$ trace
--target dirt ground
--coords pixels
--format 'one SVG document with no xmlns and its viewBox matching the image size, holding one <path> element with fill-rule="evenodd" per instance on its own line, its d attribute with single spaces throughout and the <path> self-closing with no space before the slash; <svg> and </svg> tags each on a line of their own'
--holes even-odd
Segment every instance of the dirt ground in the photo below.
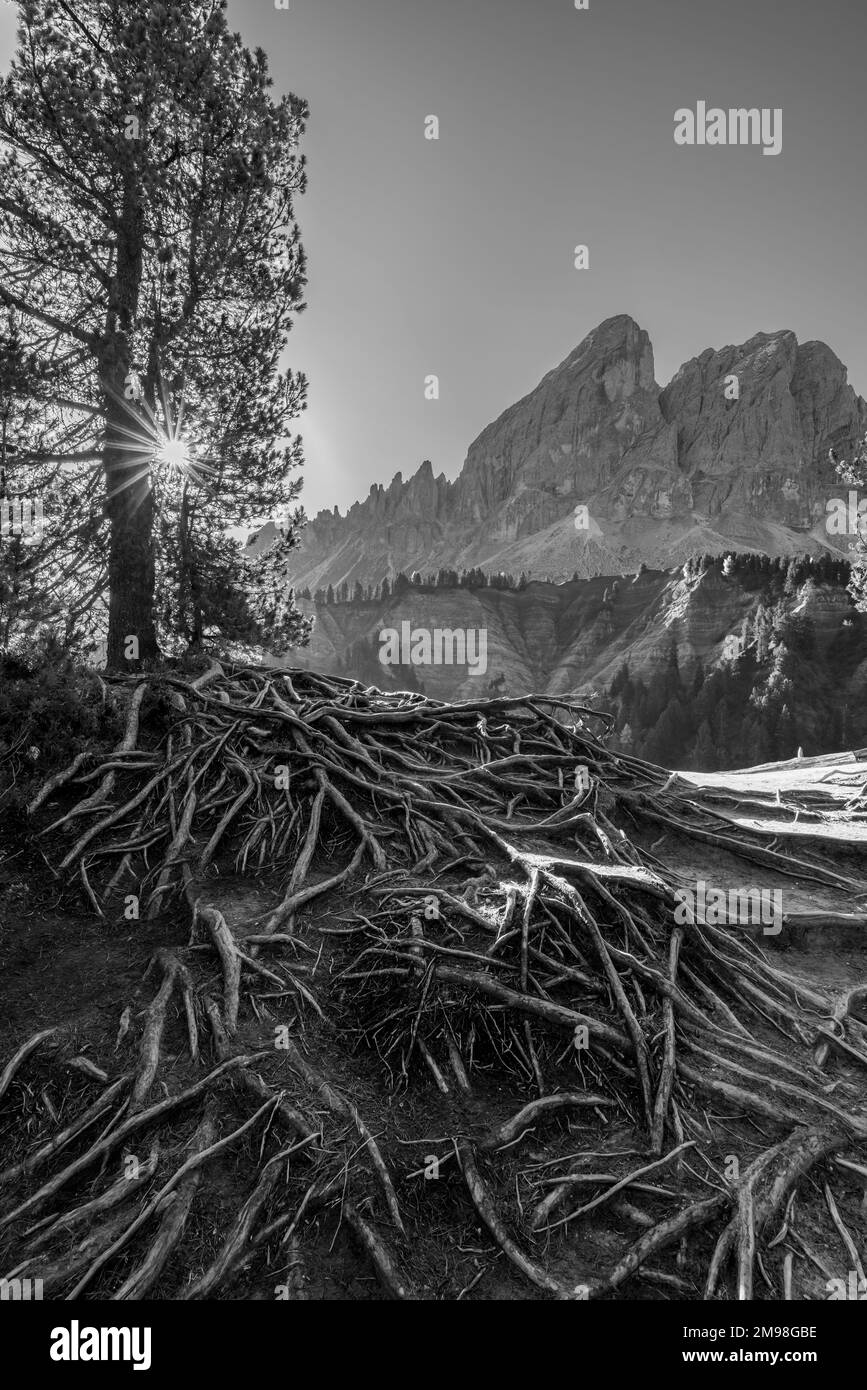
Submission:
<svg viewBox="0 0 867 1390">
<path fill-rule="evenodd" d="M 455 1158 L 456 1116 L 463 1134 L 482 1136 L 532 1098 L 533 1090 L 482 1066 L 475 1072 L 471 1095 L 442 1095 L 423 1066 L 404 1080 L 391 1074 L 361 1037 L 362 1000 L 334 978 L 348 959 L 347 937 L 319 934 L 376 910 L 360 878 L 316 910 L 299 916 L 296 929 L 325 1018 L 262 989 L 257 1015 L 244 1007 L 237 1042 L 249 1052 L 274 1045 L 275 1031 L 286 1024 L 315 1065 L 358 1107 L 392 1171 L 409 1237 L 403 1257 L 420 1298 L 521 1301 L 545 1297 L 510 1265 L 469 1204 Z M 133 1067 L 141 1032 L 141 1014 L 154 994 L 145 972 L 154 949 L 187 945 L 188 917 L 178 909 L 151 921 L 101 920 L 62 894 L 38 848 L 0 840 L 0 978 L 4 982 L 0 1027 L 0 1066 L 23 1040 L 44 1027 L 64 1029 L 63 1055 L 85 1054 L 113 1077 Z M 376 1300 L 386 1296 L 335 1205 L 305 1226 L 301 1269 L 279 1254 L 253 1262 L 221 1297 L 272 1300 L 293 1277 L 297 1296 L 333 1300 Z M 505 1170 L 499 1165 L 497 1197 L 508 1210 L 538 1200 L 545 1180 L 565 1156 L 583 1151 L 589 1170 L 622 1175 L 641 1165 L 641 1141 L 633 1127 L 600 1111 L 546 1123 L 544 1133 L 524 1134 Z M 604 1205 L 580 1226 L 580 1241 L 568 1225 L 540 1240 L 532 1256 L 558 1276 L 586 1282 L 613 1264 L 650 1218 L 662 1219 L 685 1191 L 708 1196 L 709 1187 L 686 1155 L 682 1166 L 655 1179 L 656 1193 Z M 209 1261 L 258 1164 L 258 1140 L 231 1150 L 214 1163 L 210 1182 L 193 1208 L 183 1259 L 174 1258 L 161 1281 L 158 1297 L 175 1298 Z M 0 1147 L 5 1161 L 21 1156 L 8 1145 L 41 1137 L 83 1104 L 90 1084 L 82 1075 L 63 1070 L 49 1052 L 40 1052 L 13 1083 L 0 1106 Z M 851 928 L 834 928 L 791 941 L 788 932 L 760 943 L 784 970 L 837 992 L 867 980 L 867 943 Z M 850 1261 L 843 1244 L 829 1240 L 824 1192 L 815 1179 L 798 1199 L 800 1231 L 810 1251 L 797 1264 L 795 1298 L 825 1299 L 827 1279 L 846 1276 Z M 265 913 L 282 895 L 278 876 L 237 877 L 227 870 L 208 882 L 208 897 L 235 928 Z M 712 849 L 669 834 L 649 848 L 688 879 L 740 886 L 744 867 Z M 773 1139 L 751 1121 L 706 1112 L 708 1161 L 722 1174 L 734 1156 L 742 1166 Z M 701 1291 L 687 1262 L 672 1260 L 630 1281 L 618 1296 L 633 1299 L 701 1298 Z M 180 1011 L 171 1021 L 163 1056 L 173 1091 L 193 1082 L 211 1063 L 189 1061 Z M 859 1240 L 867 1234 L 867 1179 L 842 1170 L 833 1183 L 843 1219 Z M 786 911 L 846 908 L 830 889 L 781 876 Z M 276 1048 L 261 1073 L 270 1084 L 298 1095 L 298 1084 Z M 134 1247 L 117 1258 L 107 1284 L 94 1283 L 87 1296 L 102 1295 L 134 1261 Z M 173 1131 L 176 1160 L 193 1129 L 193 1119 L 179 1116 Z M 835 1059 L 831 1077 L 864 1084 L 856 1069 Z M 564 1086 L 579 1064 L 571 1052 L 555 1079 Z M 7 1274 L 15 1263 L 15 1245 L 7 1243 L 1 1261 Z M 126 1036 L 118 1038 L 121 1015 L 128 1006 L 132 1017 Z M 249 1101 L 238 1097 L 238 1123 L 249 1113 Z M 840 866 L 855 863 L 851 850 L 840 850 Z M 777 886 L 772 874 L 761 871 L 762 885 Z M 307 1112 L 316 1111 L 316 1098 L 305 1096 Z"/>
</svg>

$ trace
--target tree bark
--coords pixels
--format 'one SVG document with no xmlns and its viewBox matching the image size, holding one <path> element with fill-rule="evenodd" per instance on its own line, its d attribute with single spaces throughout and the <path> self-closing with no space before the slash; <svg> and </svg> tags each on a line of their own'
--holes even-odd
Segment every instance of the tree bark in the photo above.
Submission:
<svg viewBox="0 0 867 1390">
<path fill-rule="evenodd" d="M 108 393 L 106 401 L 107 438 L 104 459 L 108 514 L 110 519 L 109 584 L 109 627 L 106 664 L 110 670 L 127 671 L 139 669 L 143 662 L 154 660 L 158 655 L 154 615 L 155 567 L 153 540 L 154 504 L 146 458 L 125 448 L 118 434 L 118 426 L 129 429 L 132 422 L 126 410 Z"/>
<path fill-rule="evenodd" d="M 116 272 L 113 280 L 100 366 L 106 424 L 103 460 L 106 490 L 106 510 L 110 521 L 109 578 L 109 623 L 106 664 L 110 670 L 131 671 L 158 657 L 154 616 L 155 568 L 153 536 L 154 506 L 148 454 L 131 448 L 127 433 L 135 428 L 136 412 L 124 396 L 125 381 L 132 365 L 128 337 L 136 322 L 141 283 L 143 248 L 143 214 L 138 170 L 131 166 L 124 178 L 123 201 L 118 238 Z M 143 428 L 140 443 L 146 443 L 148 437 Z"/>
<path fill-rule="evenodd" d="M 179 552 L 180 558 L 179 605 L 186 632 L 188 654 L 199 654 L 203 648 L 203 623 L 202 600 L 200 577 L 192 540 L 193 514 L 189 501 L 187 486 L 184 482 L 182 493 L 179 521 Z"/>
</svg>

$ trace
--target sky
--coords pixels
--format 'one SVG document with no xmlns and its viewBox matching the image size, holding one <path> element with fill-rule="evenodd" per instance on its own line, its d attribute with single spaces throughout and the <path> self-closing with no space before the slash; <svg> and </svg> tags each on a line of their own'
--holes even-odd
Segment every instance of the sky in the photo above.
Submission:
<svg viewBox="0 0 867 1390">
<path fill-rule="evenodd" d="M 309 515 L 365 497 L 373 483 L 411 475 L 426 457 L 450 479 L 457 475 L 473 438 L 609 316 L 630 313 L 652 336 L 660 384 L 700 351 L 786 328 L 828 342 L 848 367 L 852 385 L 867 396 L 867 321 L 864 298 L 867 6 L 863 0 L 593 0 L 581 11 L 570 0 L 294 0 L 282 11 L 270 0 L 229 0 L 230 25 L 268 54 L 275 92 L 294 91 L 312 110 L 304 142 L 310 185 L 296 207 L 309 262 L 308 306 L 291 333 L 286 362 L 309 376 L 309 408 L 299 420 L 306 456 L 302 501 Z M 678 147 L 673 113 L 701 101 L 716 107 L 782 108 L 782 153 L 769 158 L 757 147 Z M 8 59 L 15 25 L 10 0 L 0 0 L 0 60 Z M 574 269 L 574 247 L 589 246 L 589 270 Z M 439 400 L 425 399 L 425 378 L 439 376 Z M 437 115 L 440 139 L 425 140 L 425 119 Z"/>
</svg>

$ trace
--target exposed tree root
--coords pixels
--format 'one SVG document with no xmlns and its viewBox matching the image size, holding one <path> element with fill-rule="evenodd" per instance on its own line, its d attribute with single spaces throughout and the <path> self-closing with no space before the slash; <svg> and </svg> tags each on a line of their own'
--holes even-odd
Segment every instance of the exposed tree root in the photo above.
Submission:
<svg viewBox="0 0 867 1390">
<path fill-rule="evenodd" d="M 50 1028 L 39 1032 L 21 1045 L 10 1059 L 0 1075 L 0 1099 L 5 1094 L 17 1072 L 29 1056 L 48 1038 L 56 1034 L 57 1028 Z"/>
<path fill-rule="evenodd" d="M 181 1239 L 201 1177 L 201 1167 L 188 1171 L 164 1201 L 159 1212 L 160 1222 L 157 1234 L 145 1257 L 112 1296 L 117 1300 L 136 1300 L 146 1297 L 157 1282 L 162 1271 Z M 192 1155 L 197 1155 L 210 1148 L 215 1140 L 214 1118 L 209 1106 L 194 1134 L 190 1147 Z"/>
<path fill-rule="evenodd" d="M 509 1234 L 499 1214 L 497 1207 L 480 1175 L 471 1144 L 466 1140 L 459 1140 L 458 1151 L 462 1169 L 473 1204 L 488 1230 L 511 1262 L 536 1286 L 560 1299 L 581 1298 L 583 1291 L 580 1287 L 570 1290 L 527 1256 Z"/>
<path fill-rule="evenodd" d="M 71 1123 L 37 1148 L 29 1152 L 24 1159 L 0 1173 L 0 1186 L 6 1185 L 26 1175 L 31 1175 L 100 1119 L 104 1119 L 107 1111 L 128 1085 L 130 1077 L 122 1076 L 104 1091 L 93 1104 L 80 1113 Z"/>
<path fill-rule="evenodd" d="M 82 886 L 99 913 L 111 913 L 117 893 L 134 894 L 154 914 L 176 901 L 192 910 L 190 943 L 154 954 L 159 983 L 144 1014 L 134 1074 L 117 1077 L 80 1055 L 64 1064 L 102 1092 L 0 1174 L 0 1186 L 19 1185 L 0 1218 L 10 1268 L 47 1271 L 53 1296 L 146 1297 L 180 1256 L 218 1165 L 243 1154 L 244 1193 L 177 1297 L 214 1298 L 259 1262 L 283 1261 L 279 1296 L 302 1297 L 306 1234 L 321 1217 L 348 1231 L 392 1298 L 421 1297 L 410 1260 L 421 1214 L 403 1196 L 420 1170 L 401 1172 L 364 1100 L 307 1045 L 306 1029 L 351 1042 L 393 1091 L 427 1087 L 451 1122 L 435 1139 L 409 1135 L 448 1176 L 448 1191 L 480 1219 L 516 1276 L 555 1299 L 609 1298 L 637 1275 L 663 1289 L 715 1296 L 729 1274 L 738 1298 L 759 1297 L 758 1275 L 775 1269 L 784 1297 L 792 1296 L 792 1269 L 774 1226 L 792 1230 L 792 1204 L 806 1177 L 864 1171 L 853 1159 L 867 1142 L 861 1092 L 843 1067 L 867 1061 L 863 988 L 838 1003 L 779 968 L 739 929 L 678 920 L 675 879 L 616 823 L 656 825 L 725 847 L 748 862 L 850 892 L 855 881 L 814 861 L 771 851 L 661 769 L 606 749 L 606 718 L 569 700 L 499 698 L 452 706 L 301 672 L 213 669 L 193 683 L 168 674 L 112 680 L 129 697 L 124 737 L 114 751 L 81 755 L 31 800 L 31 814 L 46 813 L 57 870 Z M 245 923 L 208 902 L 211 867 L 232 868 L 242 873 L 271 869 L 283 874 L 279 904 Z M 588 1273 L 577 1235 L 615 1209 L 643 1232 L 602 1277 Z M 21 1045 L 0 1076 L 5 1106 L 52 1029 Z M 749 1123 L 742 1177 L 720 1180 L 717 1165 L 733 1125 Z M 863 1256 L 826 1181 L 826 1217 L 833 1238 L 859 1271 Z M 199 1078 L 168 1090 L 167 1041 L 181 1024 L 185 1065 Z M 367 911 L 312 926 L 304 909 L 328 899 L 341 913 L 363 892 Z M 484 1129 L 473 1119 L 476 1100 L 493 1089 L 514 1097 Z M 557 1140 L 550 1159 L 528 1161 L 530 1138 Z M 677 1268 L 647 1267 L 677 1245 Z M 334 1002 L 322 1007 L 320 980 L 330 978 Z M 757 1120 L 773 1131 L 757 1154 Z M 129 1151 L 140 1140 L 150 1147 L 146 1162 Z M 52 1173 L 34 1189 L 31 1175 L 43 1167 Z M 643 1210 L 662 1201 L 664 1217 Z"/>
<path fill-rule="evenodd" d="M 184 1293 L 185 1299 L 198 1299 L 206 1297 L 226 1280 L 233 1267 L 244 1254 L 257 1219 L 271 1194 L 280 1176 L 279 1165 L 285 1156 L 281 1154 L 273 1157 L 262 1169 L 257 1184 L 241 1208 L 231 1229 L 217 1256 L 208 1268 Z"/>
<path fill-rule="evenodd" d="M 347 1202 L 344 1206 L 344 1216 L 373 1262 L 376 1271 L 385 1289 L 395 1298 L 400 1300 L 415 1299 L 417 1295 L 398 1271 L 393 1257 L 382 1240 L 372 1226 L 358 1211 L 352 1202 Z"/>
</svg>

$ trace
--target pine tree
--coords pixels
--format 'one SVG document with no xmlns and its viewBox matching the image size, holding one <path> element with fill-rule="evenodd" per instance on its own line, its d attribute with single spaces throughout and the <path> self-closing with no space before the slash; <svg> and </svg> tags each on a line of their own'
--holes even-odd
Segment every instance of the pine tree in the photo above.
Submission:
<svg viewBox="0 0 867 1390">
<path fill-rule="evenodd" d="M 704 720 L 700 725 L 690 760 L 691 765 L 694 770 L 711 772 L 716 770 L 718 766 L 717 754 L 708 720 Z"/>
<path fill-rule="evenodd" d="M 848 587 L 857 607 L 861 611 L 867 611 L 867 539 L 863 527 L 859 527 L 858 535 L 849 545 L 852 556 Z M 848 458 L 837 462 L 836 469 L 841 481 L 854 488 L 863 488 L 867 482 L 867 433 L 863 437 L 853 441 Z"/>
<path fill-rule="evenodd" d="M 624 662 L 619 668 L 610 686 L 610 694 L 614 697 L 620 696 L 629 680 L 629 668 L 628 663 Z"/>
<path fill-rule="evenodd" d="M 786 597 L 790 597 L 794 595 L 797 589 L 798 583 L 798 568 L 796 559 L 790 559 L 786 568 L 786 572 L 784 584 L 784 593 Z"/>
<path fill-rule="evenodd" d="M 32 356 L 25 354 L 14 310 L 0 330 L 0 507 L 4 507 L 7 532 L 0 537 L 0 651 L 8 653 L 29 648 L 51 634 L 67 648 L 81 635 L 77 625 L 76 596 L 88 595 L 94 572 L 85 570 L 75 553 L 74 540 L 65 528 L 57 526 L 55 502 L 64 483 L 68 484 L 54 458 L 54 451 L 70 439 L 58 412 L 50 409 L 50 387 Z"/>
<path fill-rule="evenodd" d="M 298 490 L 286 475 L 301 461 L 298 441 L 275 447 L 304 403 L 305 379 L 277 372 L 292 313 L 303 307 L 304 263 L 292 201 L 304 185 L 303 159 L 294 153 L 308 112 L 294 96 L 272 102 L 264 53 L 250 53 L 227 28 L 224 0 L 142 5 L 139 0 L 20 0 L 19 52 L 0 88 L 0 303 L 16 310 L 27 348 L 52 378 L 53 394 L 74 434 L 69 450 L 82 494 L 90 492 L 88 466 L 99 462 L 105 523 L 82 532 L 92 557 L 107 548 L 108 665 L 127 669 L 158 655 L 158 612 L 167 613 L 193 646 L 205 637 L 206 615 L 240 620 L 243 606 L 228 590 L 259 590 L 260 612 L 249 612 L 248 632 L 261 637 L 261 620 L 281 582 L 298 520 L 287 511 Z M 284 514 L 275 556 L 250 567 L 239 546 L 224 541 L 226 526 L 245 524 L 255 513 Z M 129 657 L 127 637 L 136 637 L 139 659 Z M 74 530 L 79 515 L 64 520 Z"/>
</svg>

